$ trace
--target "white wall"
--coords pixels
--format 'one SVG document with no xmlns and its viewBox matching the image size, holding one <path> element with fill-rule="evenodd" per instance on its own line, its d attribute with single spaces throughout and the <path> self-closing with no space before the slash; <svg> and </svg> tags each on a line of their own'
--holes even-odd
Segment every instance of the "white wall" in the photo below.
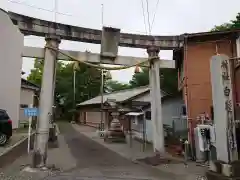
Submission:
<svg viewBox="0 0 240 180">
<path fill-rule="evenodd" d="M 13 128 L 17 128 L 18 126 L 19 114 L 20 94 L 21 80 L 22 58 L 21 56 L 24 44 L 24 38 L 16 26 L 13 25 L 11 21 L 6 12 L 0 9 L 0 67 L 0 108 L 5 109 L 8 111 L 10 117 L 13 122 Z"/>
<path fill-rule="evenodd" d="M 29 89 L 21 88 L 20 97 L 20 102 L 19 109 L 20 107 L 19 114 L 19 119 L 20 123 L 22 121 L 28 121 L 29 118 L 24 115 L 24 108 L 21 108 L 21 104 L 28 105 L 28 107 L 32 104 L 34 103 L 34 91 Z"/>
<path fill-rule="evenodd" d="M 153 142 L 153 128 L 152 121 L 151 120 L 147 120 L 146 118 L 146 138 L 148 142 Z"/>
</svg>

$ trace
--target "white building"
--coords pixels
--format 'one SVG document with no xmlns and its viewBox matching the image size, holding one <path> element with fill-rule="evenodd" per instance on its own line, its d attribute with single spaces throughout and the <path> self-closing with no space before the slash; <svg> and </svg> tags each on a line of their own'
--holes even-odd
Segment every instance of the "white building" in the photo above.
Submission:
<svg viewBox="0 0 240 180">
<path fill-rule="evenodd" d="M 27 108 L 31 106 L 32 105 L 37 106 L 38 98 L 38 93 L 40 89 L 38 86 L 22 78 L 21 81 L 20 101 L 19 110 L 19 120 L 18 125 L 19 123 L 23 123 L 27 121 L 28 121 L 28 116 L 27 118 L 24 114 L 24 108 Z"/>
</svg>

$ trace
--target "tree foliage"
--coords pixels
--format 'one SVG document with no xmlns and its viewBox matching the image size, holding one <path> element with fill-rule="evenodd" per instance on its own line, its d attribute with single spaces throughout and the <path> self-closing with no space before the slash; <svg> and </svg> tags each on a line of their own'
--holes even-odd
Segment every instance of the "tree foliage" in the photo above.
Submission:
<svg viewBox="0 0 240 180">
<path fill-rule="evenodd" d="M 81 64 L 79 70 L 76 70 L 76 94 L 75 98 L 76 102 L 74 103 L 73 75 L 73 63 L 66 64 L 58 61 L 57 65 L 56 74 L 55 99 L 55 104 L 57 105 L 61 104 L 64 110 L 66 117 L 68 118 L 70 114 L 68 112 L 77 104 L 92 98 L 100 94 L 101 80 L 101 70 L 94 68 L 88 67 L 85 65 Z M 125 89 L 148 85 L 149 83 L 149 72 L 148 68 L 143 68 L 142 72 L 134 74 L 131 81 L 127 84 L 121 83 L 104 77 L 104 87 L 107 92 L 112 92 Z M 177 91 L 177 71 L 170 69 L 161 69 L 161 89 L 169 93 L 173 93 Z M 31 72 L 27 79 L 31 82 L 40 86 L 41 86 L 41 82 L 43 73 L 43 60 L 36 59 L 34 63 L 34 67 Z"/>
<path fill-rule="evenodd" d="M 132 78 L 129 82 L 131 86 L 131 87 L 135 87 L 144 86 L 149 84 L 149 72 L 148 68 L 142 68 L 142 71 L 137 73 L 134 73 L 133 77 L 132 75 Z"/>
<path fill-rule="evenodd" d="M 229 30 L 240 29 L 240 13 L 238 13 L 235 19 L 230 21 L 229 23 L 225 23 L 221 25 L 216 26 L 210 31 L 224 31 Z"/>
<path fill-rule="evenodd" d="M 178 92 L 178 79 L 177 70 L 175 69 L 171 69 L 165 68 L 160 70 L 160 80 L 161 88 L 162 90 L 168 92 L 166 93 L 171 93 L 173 94 L 177 92 Z M 131 87 L 135 87 L 144 86 L 149 84 L 149 69 L 147 68 L 143 68 L 141 73 L 135 73 L 129 83 L 130 83 Z"/>
<path fill-rule="evenodd" d="M 132 87 L 128 84 L 122 83 L 117 81 L 111 80 L 109 80 L 105 82 L 105 92 L 112 92 L 122 90 L 131 88 Z"/>
<path fill-rule="evenodd" d="M 80 103 L 84 101 L 99 95 L 100 91 L 101 79 L 101 71 L 94 68 L 91 68 L 81 64 L 80 69 L 76 71 L 76 104 Z M 74 98 L 73 81 L 73 63 L 65 64 L 59 61 L 58 61 L 57 65 L 56 76 L 56 80 L 55 99 L 58 104 L 62 99 L 63 101 L 63 105 L 65 112 L 67 112 L 71 109 L 72 109 L 74 105 L 73 103 Z M 36 59 L 34 63 L 34 67 L 31 71 L 30 75 L 28 76 L 27 80 L 40 86 L 41 86 L 41 83 L 43 71 L 43 61 L 41 60 Z"/>
</svg>

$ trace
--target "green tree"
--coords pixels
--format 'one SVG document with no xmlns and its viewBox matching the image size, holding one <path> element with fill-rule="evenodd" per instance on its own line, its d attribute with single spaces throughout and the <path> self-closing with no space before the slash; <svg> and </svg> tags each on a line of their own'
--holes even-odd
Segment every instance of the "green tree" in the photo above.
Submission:
<svg viewBox="0 0 240 180">
<path fill-rule="evenodd" d="M 86 65 L 81 64 L 80 69 L 76 71 L 76 104 L 80 103 L 86 100 L 94 97 L 98 95 L 100 91 L 101 78 L 101 71 L 91 67 L 87 67 Z M 73 108 L 74 93 L 73 86 L 73 63 L 71 63 L 65 64 L 59 61 L 58 60 L 57 66 L 55 95 L 57 103 L 59 103 L 61 98 L 61 100 L 64 100 L 63 105 L 65 112 L 67 112 L 71 109 Z M 34 63 L 34 67 L 31 71 L 31 72 L 27 79 L 31 82 L 36 84 L 41 85 L 41 81 L 43 72 L 43 61 L 41 60 L 36 59 Z"/>
<path fill-rule="evenodd" d="M 135 87 L 144 86 L 149 84 L 149 72 L 148 68 L 142 68 L 142 72 L 137 73 L 133 73 L 135 74 L 133 75 L 131 80 L 129 82 L 131 86 L 131 87 Z"/>
<path fill-rule="evenodd" d="M 229 30 L 240 29 L 240 13 L 238 13 L 235 19 L 230 21 L 229 23 L 225 23 L 221 25 L 216 26 L 210 31 L 224 31 Z"/>
<path fill-rule="evenodd" d="M 232 23 L 232 28 L 235 29 L 240 29 L 240 13 L 238 13 L 236 17 L 236 19 L 231 21 Z"/>
<path fill-rule="evenodd" d="M 107 92 L 112 92 L 122 90 L 131 88 L 132 87 L 128 84 L 122 83 L 117 81 L 111 80 L 109 80 L 105 82 L 105 88 Z"/>
<path fill-rule="evenodd" d="M 225 24 L 219 25 L 214 27 L 211 31 L 223 31 L 230 30 L 232 28 L 232 24 L 228 23 L 223 23 Z"/>
<path fill-rule="evenodd" d="M 177 70 L 175 69 L 171 69 L 165 68 L 160 70 L 160 78 L 161 88 L 162 90 L 168 92 L 166 93 L 171 93 L 173 94 L 178 92 L 178 77 Z M 139 73 L 135 73 L 129 83 L 130 83 L 131 87 L 135 87 L 144 86 L 149 84 L 149 69 L 147 68 L 142 68 L 143 71 Z"/>
</svg>

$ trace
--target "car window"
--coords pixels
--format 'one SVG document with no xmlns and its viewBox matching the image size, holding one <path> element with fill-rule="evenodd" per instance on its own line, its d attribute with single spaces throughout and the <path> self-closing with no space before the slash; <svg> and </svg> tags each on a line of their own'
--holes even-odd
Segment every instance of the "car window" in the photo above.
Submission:
<svg viewBox="0 0 240 180">
<path fill-rule="evenodd" d="M 9 119 L 9 117 L 7 113 L 5 112 L 7 111 L 0 110 L 0 120 L 4 120 Z"/>
</svg>

